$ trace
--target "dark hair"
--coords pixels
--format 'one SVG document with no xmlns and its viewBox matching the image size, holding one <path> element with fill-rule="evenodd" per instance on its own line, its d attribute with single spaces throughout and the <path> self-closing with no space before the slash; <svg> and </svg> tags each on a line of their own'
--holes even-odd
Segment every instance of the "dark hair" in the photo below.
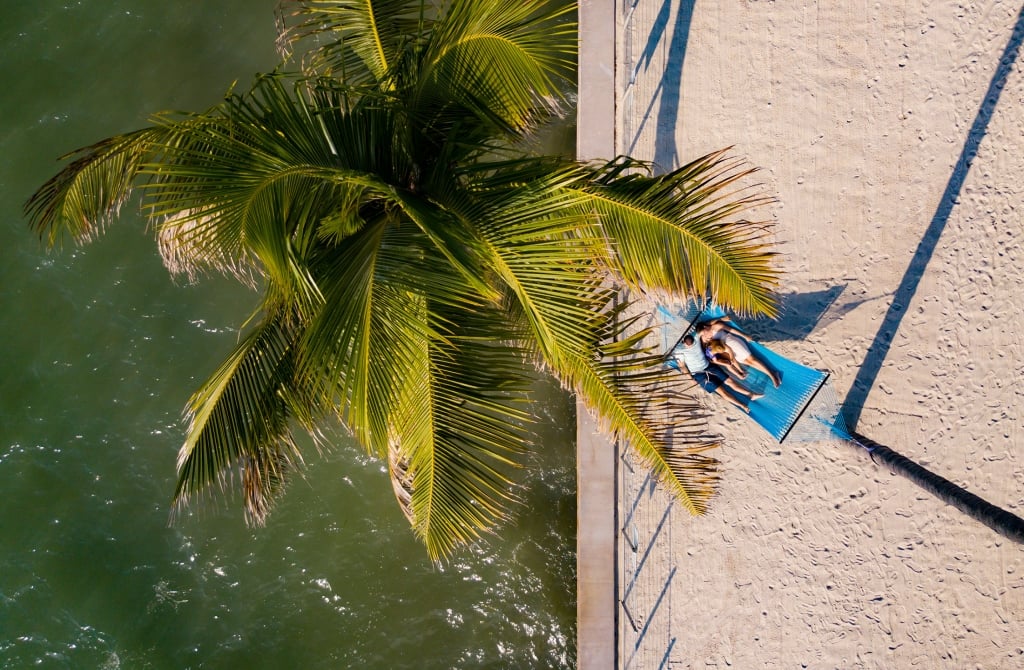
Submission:
<svg viewBox="0 0 1024 670">
<path fill-rule="evenodd" d="M 703 332 L 711 327 L 711 323 L 707 321 L 703 321 L 696 324 L 695 329 L 698 332 Z"/>
<path fill-rule="evenodd" d="M 685 335 L 682 341 L 684 345 L 689 346 L 693 345 L 694 341 L 694 338 L 692 334 L 688 334 L 686 335 Z"/>
</svg>

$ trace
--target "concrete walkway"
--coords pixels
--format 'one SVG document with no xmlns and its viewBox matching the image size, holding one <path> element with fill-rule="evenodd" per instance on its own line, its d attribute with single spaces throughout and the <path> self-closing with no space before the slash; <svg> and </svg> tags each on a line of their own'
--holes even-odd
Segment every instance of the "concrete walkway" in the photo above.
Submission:
<svg viewBox="0 0 1024 670">
<path fill-rule="evenodd" d="M 578 667 L 582 670 L 664 667 L 675 641 L 671 631 L 671 583 L 676 571 L 663 572 L 671 550 L 671 536 L 666 521 L 674 508 L 668 496 L 650 482 L 646 469 L 629 452 L 600 435 L 585 408 L 577 406 L 577 460 L 578 474 L 577 617 Z M 636 137 L 641 123 L 633 106 L 637 95 L 634 35 L 639 29 L 648 31 L 658 21 L 656 4 L 639 0 L 582 0 L 579 7 L 580 39 L 577 157 L 581 159 L 608 159 L 626 152 L 649 160 L 655 155 L 653 139 L 624 146 L 623 137 Z M 667 63 L 647 56 L 645 66 L 655 71 Z M 651 96 L 647 90 L 638 95 Z"/>
<path fill-rule="evenodd" d="M 577 548 L 577 613 L 578 667 L 583 670 L 603 670 L 617 667 L 616 547 L 617 527 L 616 508 L 616 448 L 600 436 L 587 411 L 577 405 L 577 483 L 578 487 Z M 616 0 L 581 0 L 579 8 L 580 37 L 577 136 L 577 156 L 581 159 L 609 158 L 615 155 L 615 50 Z"/>
</svg>

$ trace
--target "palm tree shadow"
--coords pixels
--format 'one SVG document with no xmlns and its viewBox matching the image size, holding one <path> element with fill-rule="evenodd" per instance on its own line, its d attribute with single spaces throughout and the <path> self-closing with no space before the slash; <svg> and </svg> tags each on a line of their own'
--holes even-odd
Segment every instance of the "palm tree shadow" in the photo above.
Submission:
<svg viewBox="0 0 1024 670">
<path fill-rule="evenodd" d="M 940 200 L 936 211 L 918 246 L 900 283 L 894 293 L 889 307 L 842 406 L 842 412 L 849 427 L 855 429 L 867 397 L 886 359 L 894 337 L 905 313 L 913 298 L 961 191 L 972 162 L 983 139 L 1007 78 L 1014 66 L 1024 35 L 1024 7 L 1022 7 L 1011 35 L 972 125 L 963 148 Z"/>
<path fill-rule="evenodd" d="M 683 65 L 688 41 L 688 36 L 696 0 L 683 0 L 680 4 L 675 27 L 669 47 L 669 53 L 664 72 L 659 87 L 661 91 L 660 105 L 653 163 L 659 168 L 670 169 L 678 165 L 679 157 L 675 137 L 682 84 Z"/>
<path fill-rule="evenodd" d="M 672 169 L 678 165 L 678 153 L 675 136 L 682 83 L 682 76 L 689 31 L 696 0 L 682 0 L 679 7 L 661 78 L 651 98 L 651 103 L 643 117 L 640 129 L 652 118 L 651 107 L 659 100 L 659 109 L 653 117 L 657 120 L 655 147 L 652 161 L 658 174 Z M 667 30 L 674 0 L 663 0 L 633 74 L 646 67 L 652 62 Z M 632 154 L 640 135 L 638 128 L 627 153 Z"/>
</svg>

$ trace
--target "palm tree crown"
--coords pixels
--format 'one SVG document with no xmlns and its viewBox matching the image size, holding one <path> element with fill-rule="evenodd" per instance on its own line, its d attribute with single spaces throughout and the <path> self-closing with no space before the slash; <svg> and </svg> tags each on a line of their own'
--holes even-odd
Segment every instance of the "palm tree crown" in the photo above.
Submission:
<svg viewBox="0 0 1024 670">
<path fill-rule="evenodd" d="M 709 293 L 740 313 L 774 313 L 772 292 L 777 280 L 763 226 L 736 217 L 766 199 L 739 186 L 750 170 L 719 152 L 655 177 L 648 165 L 625 157 L 600 165 L 530 154 L 521 147 L 532 133 L 567 106 L 577 42 L 571 10 L 542 1 L 509 3 L 498 0 L 302 0 L 282 3 L 279 47 L 301 67 L 258 77 L 251 89 L 198 114 L 158 114 L 150 127 L 82 148 L 25 206 L 35 230 L 52 246 L 66 234 L 83 242 L 102 230 L 137 189 L 169 269 L 193 277 L 209 271 L 228 273 L 262 291 L 248 328 L 235 349 L 189 401 L 187 438 L 179 454 L 176 506 L 240 478 L 248 519 L 262 524 L 275 496 L 302 459 L 292 431 L 301 427 L 324 445 L 324 422 L 334 416 L 372 453 L 386 460 L 400 505 L 432 558 L 443 557 L 504 518 L 514 500 L 509 475 L 531 445 L 529 387 L 537 368 L 554 375 L 600 417 L 611 434 L 628 441 L 691 511 L 703 511 L 713 490 L 714 468 L 699 429 L 679 430 L 696 405 L 672 394 L 651 392 L 667 373 L 631 327 L 627 303 L 615 299 L 619 286 L 685 297 Z"/>
</svg>

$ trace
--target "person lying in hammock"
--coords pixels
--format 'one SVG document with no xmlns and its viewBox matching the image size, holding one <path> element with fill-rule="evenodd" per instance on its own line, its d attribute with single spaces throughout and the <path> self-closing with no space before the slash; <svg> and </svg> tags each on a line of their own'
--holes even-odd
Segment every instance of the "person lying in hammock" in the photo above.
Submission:
<svg viewBox="0 0 1024 670">
<path fill-rule="evenodd" d="M 708 357 L 717 362 L 715 355 L 716 351 L 721 352 L 722 348 L 718 346 L 712 347 L 713 343 L 718 342 L 726 346 L 736 361 L 742 366 L 753 367 L 762 372 L 770 378 L 775 388 L 779 387 L 781 383 L 781 375 L 751 350 L 746 339 L 741 331 L 732 326 L 727 317 L 722 317 L 698 323 L 695 328 L 702 343 L 708 351 Z M 746 371 L 739 367 L 739 378 L 746 378 Z"/>
<path fill-rule="evenodd" d="M 764 396 L 760 393 L 755 393 L 733 378 L 719 365 L 708 360 L 705 355 L 703 346 L 693 335 L 687 334 L 674 352 L 675 358 L 691 375 L 698 384 L 708 392 L 715 392 L 749 415 L 750 409 L 740 398 L 746 399 L 748 403 Z"/>
<path fill-rule="evenodd" d="M 725 343 L 720 340 L 711 340 L 705 347 L 704 351 L 706 356 L 711 362 L 720 366 L 733 377 L 741 380 L 746 378 L 748 374 L 746 370 L 738 363 L 732 351 Z"/>
</svg>

